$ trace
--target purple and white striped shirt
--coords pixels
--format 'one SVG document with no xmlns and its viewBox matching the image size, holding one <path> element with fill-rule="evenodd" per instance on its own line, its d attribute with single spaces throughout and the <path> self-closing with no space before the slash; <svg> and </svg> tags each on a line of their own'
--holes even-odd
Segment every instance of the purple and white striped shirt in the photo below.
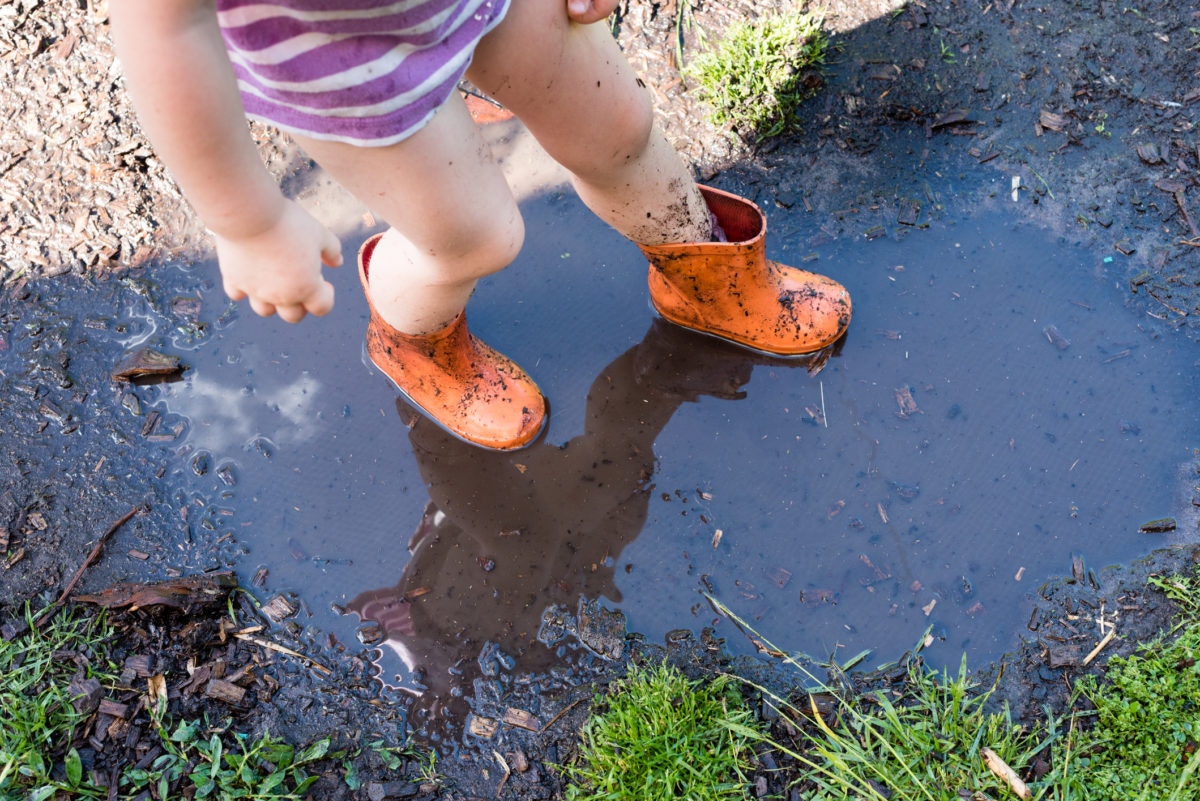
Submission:
<svg viewBox="0 0 1200 801">
<path fill-rule="evenodd" d="M 401 141 L 422 127 L 454 90 L 469 65 L 477 42 L 503 19 L 509 0 L 217 0 L 218 17 L 247 115 L 312 138 L 379 147 Z"/>
</svg>

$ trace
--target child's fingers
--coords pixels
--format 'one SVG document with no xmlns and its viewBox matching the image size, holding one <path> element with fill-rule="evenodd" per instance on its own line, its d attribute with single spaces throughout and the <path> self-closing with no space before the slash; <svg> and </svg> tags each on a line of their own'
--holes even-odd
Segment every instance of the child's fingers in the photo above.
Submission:
<svg viewBox="0 0 1200 801">
<path fill-rule="evenodd" d="M 341 242 L 334 234 L 327 229 L 323 230 L 323 239 L 321 247 L 321 254 L 323 265 L 330 267 L 338 267 L 342 265 L 343 261 Z"/>
<path fill-rule="evenodd" d="M 316 316 L 323 316 L 329 313 L 334 306 L 335 294 L 333 285 L 325 280 L 317 292 L 306 301 L 303 308 L 308 312 Z"/>
<path fill-rule="evenodd" d="M 306 315 L 305 307 L 300 305 L 289 305 L 287 306 L 276 306 L 275 310 L 278 316 L 287 323 L 299 323 Z"/>
<path fill-rule="evenodd" d="M 235 302 L 239 301 L 247 297 L 247 294 L 243 291 L 235 287 L 228 282 L 224 282 L 223 287 L 225 292 L 229 299 Z"/>
<path fill-rule="evenodd" d="M 254 312 L 260 316 L 267 317 L 274 315 L 276 312 L 276 308 L 274 304 L 255 298 L 250 298 L 249 304 Z"/>
<path fill-rule="evenodd" d="M 567 0 L 567 6 L 568 16 L 575 22 L 581 24 L 589 24 L 600 21 L 608 17 L 615 9 L 618 4 L 617 0 Z"/>
</svg>

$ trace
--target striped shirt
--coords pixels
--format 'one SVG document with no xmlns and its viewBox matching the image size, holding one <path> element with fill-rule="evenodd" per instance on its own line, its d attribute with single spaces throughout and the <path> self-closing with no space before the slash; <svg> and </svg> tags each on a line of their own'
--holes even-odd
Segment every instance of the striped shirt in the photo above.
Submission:
<svg viewBox="0 0 1200 801">
<path fill-rule="evenodd" d="M 248 116 L 312 138 L 379 147 L 401 141 L 422 127 L 454 90 L 469 65 L 477 42 L 503 19 L 509 0 L 217 0 L 218 18 Z"/>
</svg>

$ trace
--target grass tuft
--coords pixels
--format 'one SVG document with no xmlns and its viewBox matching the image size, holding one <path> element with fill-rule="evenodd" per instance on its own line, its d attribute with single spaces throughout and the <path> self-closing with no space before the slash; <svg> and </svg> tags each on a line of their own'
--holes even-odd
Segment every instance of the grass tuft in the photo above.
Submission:
<svg viewBox="0 0 1200 801">
<path fill-rule="evenodd" d="M 751 743 L 757 737 L 752 717 L 734 680 L 724 675 L 706 683 L 690 681 L 676 669 L 664 664 L 654 668 L 632 667 L 626 677 L 613 684 L 608 695 L 597 700 L 601 708 L 585 725 L 578 762 L 564 769 L 573 782 L 565 796 L 570 801 L 722 801 L 745 798 Z"/>
<path fill-rule="evenodd" d="M 814 702 L 805 710 L 793 704 L 781 704 L 780 711 L 799 732 L 792 745 L 776 744 L 779 749 L 806 766 L 797 782 L 805 798 L 814 800 L 860 798 L 900 801 L 951 801 L 966 797 L 1001 797 L 1010 787 L 987 768 L 983 755 L 988 748 L 1009 766 L 1020 770 L 1031 763 L 1048 742 L 1014 724 L 1006 710 L 987 712 L 988 692 L 979 692 L 967 675 L 965 660 L 956 675 L 931 673 L 916 662 L 910 664 L 902 695 L 881 689 L 852 699 L 838 699 L 828 721 Z"/>
<path fill-rule="evenodd" d="M 1075 687 L 1094 708 L 1094 713 L 1087 718 L 1062 772 L 1064 785 L 1076 794 L 1062 797 L 1089 798 L 1102 790 L 1107 797 L 1141 801 L 1200 798 L 1200 704 L 1200 566 L 1189 576 L 1154 577 L 1149 580 L 1180 607 L 1174 635 L 1141 645 L 1131 656 L 1109 659 L 1104 676 L 1085 675 Z"/>
<path fill-rule="evenodd" d="M 801 130 L 798 108 L 802 102 L 815 94 L 822 84 L 821 71 L 828 45 L 822 17 L 810 13 L 791 11 L 731 24 L 718 45 L 705 48 L 683 71 L 685 76 L 696 81 L 697 96 L 712 108 L 712 122 L 719 126 L 730 125 L 745 138 L 761 139 Z"/>
<path fill-rule="evenodd" d="M 14 792 L 23 791 L 32 799 L 44 799 L 62 791 L 77 797 L 99 797 L 99 791 L 86 783 L 79 754 L 70 744 L 77 730 L 89 715 L 80 713 L 74 706 L 70 687 L 73 677 L 111 683 L 116 676 L 100 658 L 86 662 L 69 658 L 75 654 L 93 654 L 92 643 L 106 641 L 112 632 L 102 619 L 58 614 L 41 629 L 33 626 L 34 616 L 27 605 L 25 612 L 28 634 L 12 640 L 0 639 L 0 706 L 4 720 L 0 728 L 0 798 L 18 797 Z"/>
</svg>

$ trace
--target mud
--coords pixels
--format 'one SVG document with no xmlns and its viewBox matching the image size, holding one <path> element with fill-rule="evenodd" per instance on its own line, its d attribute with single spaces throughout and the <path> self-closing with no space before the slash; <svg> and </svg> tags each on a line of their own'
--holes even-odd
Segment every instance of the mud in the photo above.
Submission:
<svg viewBox="0 0 1200 801">
<path fill-rule="evenodd" d="M 994 661 L 1004 694 L 1023 715 L 1062 700 L 1065 682 L 1160 630 L 1170 606 L 1145 588 L 1144 575 L 1189 566 L 1197 537 L 1196 367 L 1200 366 L 1200 270 L 1194 207 L 1199 160 L 1195 12 L 1181 3 L 834 3 L 835 51 L 826 87 L 808 104 L 806 132 L 783 142 L 748 144 L 710 127 L 671 66 L 677 9 L 646 4 L 626 5 L 618 19 L 619 38 L 654 96 L 670 139 L 715 184 L 754 197 L 769 213 L 769 252 L 847 281 L 856 297 L 856 319 L 844 346 L 817 372 L 732 355 L 708 343 L 678 342 L 646 309 L 635 251 L 605 230 L 592 228 L 571 197 L 527 195 L 534 226 L 521 263 L 483 288 L 471 313 L 493 343 L 552 390 L 555 403 L 545 439 L 525 461 L 476 459 L 397 408 L 385 382 L 365 379 L 356 348 L 365 310 L 355 296 L 353 274 L 338 274 L 340 321 L 322 332 L 284 328 L 221 300 L 211 264 L 157 262 L 138 269 L 30 281 L 9 271 L 0 321 L 1 526 L 10 563 L 1 575 L 6 618 L 26 599 L 53 599 L 104 530 L 137 504 L 149 509 L 126 524 L 84 575 L 80 590 L 94 593 L 120 580 L 147 580 L 233 568 L 261 601 L 283 594 L 297 613 L 269 625 L 271 638 L 333 668 L 332 679 L 299 661 L 272 657 L 269 671 L 280 687 L 237 720 L 304 740 L 330 734 L 399 741 L 408 722 L 450 754 L 443 796 L 548 798 L 560 790 L 550 765 L 569 758 L 594 683 L 603 684 L 621 661 L 667 654 L 696 671 L 742 668 L 754 645 L 710 613 L 702 590 L 733 603 L 783 647 L 843 655 L 874 648 L 873 664 L 897 659 L 932 624 L 931 660 L 956 664 L 960 652 Z M 275 162 L 299 165 L 287 185 L 343 225 L 348 252 L 371 228 L 286 150 Z M 110 374 L 128 352 L 148 345 L 183 360 L 182 381 L 143 385 L 112 381 Z M 456 608 L 426 609 L 425 638 L 375 664 L 357 634 L 373 647 L 400 637 L 436 580 L 453 588 Z M 704 4 L 691 8 L 691 24 L 711 36 L 730 20 L 771 5 Z M 1099 638 L 1078 617 L 1117 615 L 1119 636 L 1094 666 L 1079 659 Z M 516 173 L 543 169 L 512 140 L 496 146 Z M 562 508 L 592 522 L 529 523 L 530 509 Z M 1179 526 L 1167 535 L 1137 533 L 1139 524 L 1171 514 Z M 797 507 L 815 532 L 802 551 L 790 535 Z M 861 443 L 839 442 L 825 424 L 862 427 Z M 493 751 L 535 767 L 510 776 L 499 770 Z M 379 764 L 364 766 L 377 796 L 391 778 Z M 524 303 L 529 295 L 563 301 L 555 313 Z M 411 607 L 393 623 L 369 604 Z M 1040 531 L 1034 548 L 1003 539 Z M 502 721 L 536 719 L 542 734 Z M 497 528 L 499 538 L 478 546 L 482 528 Z M 457 483 L 446 476 L 481 474 L 487 481 Z M 511 560 L 552 550 L 557 560 Z M 882 449 L 882 459 L 862 456 L 854 447 Z M 1019 448 L 1007 447 L 1014 430 L 1026 431 Z"/>
</svg>

